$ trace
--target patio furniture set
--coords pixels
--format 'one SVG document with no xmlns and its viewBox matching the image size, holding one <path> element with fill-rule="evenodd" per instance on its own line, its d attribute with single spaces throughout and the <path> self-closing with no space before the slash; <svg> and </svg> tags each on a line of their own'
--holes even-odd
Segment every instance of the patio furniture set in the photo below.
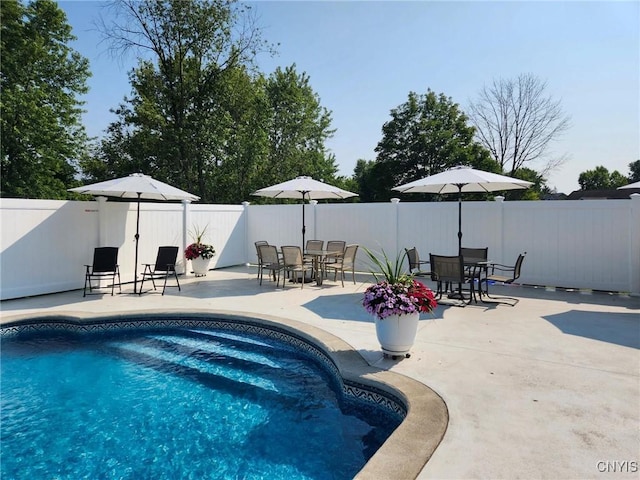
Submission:
<svg viewBox="0 0 640 480">
<path fill-rule="evenodd" d="M 461 247 L 459 255 L 451 256 L 429 254 L 429 261 L 421 260 L 417 248 L 413 248 L 405 249 L 410 271 L 413 275 L 427 277 L 436 283 L 436 296 L 439 300 L 445 293 L 450 298 L 460 300 L 467 304 L 480 301 L 484 303 L 505 303 L 514 305 L 519 301 L 512 297 L 506 297 L 494 298 L 489 295 L 489 285 L 496 283 L 511 284 L 520 277 L 522 264 L 527 252 L 519 254 L 514 265 L 506 265 L 488 260 L 488 248 L 473 248 Z M 428 264 L 429 270 L 425 269 Z"/>
<path fill-rule="evenodd" d="M 356 196 L 356 194 L 305 176 L 258 190 L 253 195 L 275 198 L 293 198 L 302 200 L 302 235 L 304 250 L 296 246 L 282 246 L 280 250 L 263 242 L 256 242 L 259 269 L 258 278 L 262 285 L 263 271 L 267 268 L 278 284 L 281 271 L 294 282 L 298 278 L 303 288 L 308 273 L 320 287 L 328 271 L 334 270 L 334 280 L 340 272 L 343 287 L 345 271 L 351 271 L 355 284 L 355 261 L 358 245 L 345 245 L 345 241 L 328 241 L 326 249 L 322 240 L 310 240 L 305 243 L 305 200 L 320 199 L 343 199 Z M 469 302 L 476 301 L 474 283 L 479 283 L 478 292 L 482 302 L 482 281 L 486 286 L 485 292 L 488 298 L 489 267 L 497 280 L 494 270 L 507 267 L 488 262 L 486 255 L 487 250 L 463 253 L 461 210 L 463 192 L 488 192 L 526 188 L 532 183 L 462 166 L 458 167 L 394 188 L 401 193 L 458 193 L 458 234 L 459 254 L 456 258 L 430 254 L 431 278 L 437 282 L 439 295 L 452 284 L 458 284 L 457 298 L 463 299 L 462 286 L 469 283 Z M 135 241 L 134 293 L 141 294 L 144 281 L 149 278 L 156 289 L 155 279 L 164 278 L 163 295 L 167 286 L 167 279 L 173 275 L 180 290 L 178 279 L 175 269 L 178 247 L 159 247 L 156 264 L 145 264 L 140 289 L 137 288 L 138 274 L 138 255 L 140 204 L 141 199 L 194 201 L 200 198 L 140 173 L 135 173 L 126 177 L 70 189 L 79 193 L 133 199 L 138 202 Z M 95 249 L 93 265 L 86 265 L 84 295 L 93 291 L 92 280 L 111 278 L 112 296 L 116 285 L 120 288 L 120 275 L 117 263 L 117 247 Z M 412 253 L 418 271 L 421 263 L 414 247 Z M 521 258 L 509 272 L 514 273 L 512 281 L 516 279 L 515 271 L 521 262 Z"/>
<path fill-rule="evenodd" d="M 436 283 L 436 297 L 440 300 L 446 293 L 449 298 L 460 300 L 466 305 L 472 302 L 516 304 L 518 300 L 512 297 L 493 298 L 489 294 L 489 285 L 495 282 L 509 284 L 520 278 L 521 268 L 526 252 L 519 255 L 514 265 L 506 265 L 490 261 L 488 257 L 488 248 L 461 248 L 461 255 L 452 256 L 429 254 L 429 261 L 421 260 L 417 248 L 413 247 L 405 250 L 410 272 L 416 276 L 428 277 Z M 347 245 L 345 241 L 333 240 L 326 243 L 321 240 L 307 240 L 304 252 L 301 247 L 288 245 L 278 247 L 265 241 L 255 241 L 258 263 L 258 279 L 261 286 L 265 269 L 278 286 L 282 275 L 283 289 L 287 278 L 291 283 L 299 283 L 302 289 L 306 282 L 315 281 L 317 286 L 322 286 L 324 280 L 332 271 L 336 282 L 339 273 L 343 288 L 345 273 L 350 272 L 355 285 L 355 262 L 358 244 Z M 121 293 L 121 285 L 117 247 L 99 247 L 94 249 L 93 263 L 86 267 L 83 297 L 101 287 L 93 285 L 94 280 L 111 280 L 111 296 L 117 286 Z M 179 250 L 178 246 L 160 246 L 154 264 L 145 263 L 139 290 L 133 293 L 142 294 L 144 282 L 151 280 L 154 289 L 158 289 L 154 280 L 163 280 L 162 296 L 168 286 L 181 289 L 175 266 Z M 166 284 L 170 277 L 175 278 L 176 285 Z"/>
<path fill-rule="evenodd" d="M 355 285 L 355 260 L 358 248 L 357 244 L 347 245 L 345 241 L 339 240 L 327 241 L 326 246 L 323 240 L 307 240 L 304 251 L 301 247 L 288 245 L 279 248 L 264 241 L 255 242 L 258 264 L 258 279 L 261 286 L 265 269 L 269 272 L 271 278 L 276 281 L 276 288 L 279 283 L 282 272 L 283 288 L 287 277 L 292 283 L 300 283 L 302 289 L 305 282 L 315 280 L 316 286 L 321 286 L 328 273 L 333 271 L 335 282 L 339 273 L 343 288 L 345 272 L 352 272 L 352 279 Z"/>
</svg>

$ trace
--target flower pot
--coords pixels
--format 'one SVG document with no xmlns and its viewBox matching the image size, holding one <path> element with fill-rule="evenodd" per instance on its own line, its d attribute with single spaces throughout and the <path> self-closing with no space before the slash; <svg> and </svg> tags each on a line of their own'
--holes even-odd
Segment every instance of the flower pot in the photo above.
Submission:
<svg viewBox="0 0 640 480">
<path fill-rule="evenodd" d="M 390 355 L 395 358 L 397 356 L 404 356 L 409 357 L 409 351 L 415 340 L 420 313 L 416 313 L 404 315 L 392 315 L 382 319 L 375 317 L 376 332 L 378 340 L 385 355 Z"/>
<path fill-rule="evenodd" d="M 196 277 L 201 276 L 206 276 L 209 269 L 209 264 L 211 259 L 205 259 L 201 257 L 198 257 L 191 260 L 192 264 L 192 270 Z"/>
</svg>

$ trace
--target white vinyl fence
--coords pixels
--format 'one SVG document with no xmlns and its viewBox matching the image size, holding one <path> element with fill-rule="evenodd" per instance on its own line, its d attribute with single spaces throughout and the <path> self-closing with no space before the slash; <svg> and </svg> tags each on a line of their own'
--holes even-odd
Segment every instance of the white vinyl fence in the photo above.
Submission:
<svg viewBox="0 0 640 480">
<path fill-rule="evenodd" d="M 527 252 L 520 281 L 526 284 L 623 292 L 640 294 L 640 194 L 629 200 L 542 201 L 534 202 L 462 202 L 463 247 L 488 247 L 490 260 L 513 265 L 519 253 Z M 133 282 L 135 258 L 136 203 L 104 201 L 64 201 L 1 199 L 0 204 L 0 300 L 83 288 L 84 265 L 92 262 L 93 249 L 98 246 L 119 246 L 119 260 L 123 282 Z M 179 245 L 183 250 L 192 240 L 190 232 L 207 227 L 205 241 L 214 245 L 217 251 L 211 269 L 256 262 L 254 241 L 265 240 L 276 245 L 302 245 L 302 205 L 207 205 L 183 203 L 142 203 L 140 209 L 138 263 L 154 263 L 158 245 Z M 383 250 L 392 258 L 406 247 L 416 246 L 424 259 L 431 253 L 450 255 L 457 253 L 458 206 L 456 202 L 392 203 L 312 203 L 305 206 L 306 239 L 345 240 L 379 252 Z M 370 269 L 362 251 L 357 257 L 361 271 Z M 181 257 L 178 270 L 190 272 L 189 266 Z"/>
</svg>

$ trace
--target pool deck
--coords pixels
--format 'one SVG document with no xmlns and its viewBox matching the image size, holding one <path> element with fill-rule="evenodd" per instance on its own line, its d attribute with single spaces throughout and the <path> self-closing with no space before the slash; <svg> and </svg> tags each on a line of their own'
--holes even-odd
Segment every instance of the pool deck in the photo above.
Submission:
<svg viewBox="0 0 640 480">
<path fill-rule="evenodd" d="M 278 317 L 310 325 L 334 335 L 351 345 L 371 366 L 401 374 L 429 386 L 445 400 L 450 418 L 443 440 L 417 478 L 422 479 L 573 479 L 638 478 L 640 469 L 640 298 L 599 292 L 592 293 L 517 286 L 492 287 L 492 294 L 518 297 L 517 306 L 473 304 L 463 308 L 441 304 L 432 315 L 423 314 L 410 358 L 395 360 L 384 358 L 376 338 L 374 325 L 361 305 L 362 293 L 373 279 L 368 275 L 357 275 L 357 284 L 326 281 L 322 287 L 311 284 L 275 288 L 274 283 L 266 279 L 259 287 L 255 267 L 243 266 L 210 271 L 206 277 L 181 277 L 182 291 L 171 287 L 163 297 L 159 293 L 82 296 L 82 290 L 0 302 L 2 324 L 21 315 L 39 313 L 97 314 L 152 310 L 216 310 Z M 122 292 L 132 292 L 132 285 L 125 285 Z"/>
</svg>

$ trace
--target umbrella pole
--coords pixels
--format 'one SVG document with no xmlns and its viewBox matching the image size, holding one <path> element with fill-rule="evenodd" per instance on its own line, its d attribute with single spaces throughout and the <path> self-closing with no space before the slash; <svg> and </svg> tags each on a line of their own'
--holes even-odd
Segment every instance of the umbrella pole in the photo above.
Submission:
<svg viewBox="0 0 640 480">
<path fill-rule="evenodd" d="M 140 207 L 141 192 L 138 192 L 137 207 L 136 233 L 135 236 L 135 253 L 134 276 L 134 294 L 137 293 L 137 277 L 138 255 L 139 229 Z"/>
<path fill-rule="evenodd" d="M 302 250 L 304 254 L 305 244 L 305 235 L 306 231 L 305 220 L 305 196 L 306 192 L 303 191 L 302 194 Z"/>
<path fill-rule="evenodd" d="M 459 191 L 458 202 L 458 243 L 459 247 L 458 251 L 458 255 L 462 255 L 462 230 L 461 226 L 462 204 L 462 185 L 458 184 Z"/>
<path fill-rule="evenodd" d="M 458 254 L 461 258 L 462 255 L 462 230 L 461 226 L 462 204 L 462 184 L 458 184 L 459 193 L 458 200 L 458 247 L 459 245 Z M 458 286 L 458 293 L 459 299 L 464 300 L 464 297 L 462 293 L 462 286 L 461 282 Z"/>
</svg>

